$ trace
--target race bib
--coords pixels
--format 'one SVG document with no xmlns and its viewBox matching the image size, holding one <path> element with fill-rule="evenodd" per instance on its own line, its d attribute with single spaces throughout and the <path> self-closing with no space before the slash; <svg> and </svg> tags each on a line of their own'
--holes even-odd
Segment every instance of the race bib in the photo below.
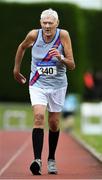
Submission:
<svg viewBox="0 0 102 180">
<path fill-rule="evenodd" d="M 44 75 L 53 76 L 57 74 L 57 71 L 56 62 L 40 62 L 38 63 L 37 64 L 37 68 L 39 75 Z"/>
</svg>

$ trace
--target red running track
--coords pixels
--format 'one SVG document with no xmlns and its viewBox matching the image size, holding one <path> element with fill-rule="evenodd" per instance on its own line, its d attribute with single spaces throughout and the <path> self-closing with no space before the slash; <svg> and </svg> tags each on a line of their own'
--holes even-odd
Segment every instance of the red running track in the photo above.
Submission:
<svg viewBox="0 0 102 180">
<path fill-rule="evenodd" d="M 14 180 L 21 179 L 70 179 L 102 179 L 102 164 L 99 162 L 91 155 L 68 134 L 63 132 L 61 132 L 56 156 L 58 171 L 58 175 L 48 175 L 47 170 L 47 165 L 48 145 L 48 141 L 47 143 L 48 135 L 46 131 L 45 135 L 44 144 L 42 158 L 42 164 L 43 162 L 42 171 L 42 175 L 40 176 L 33 176 L 29 170 L 29 166 L 33 158 L 33 154 L 31 140 L 31 132 L 29 131 L 10 132 L 5 131 L 1 131 L 0 134 L 0 179 L 10 179 Z"/>
</svg>

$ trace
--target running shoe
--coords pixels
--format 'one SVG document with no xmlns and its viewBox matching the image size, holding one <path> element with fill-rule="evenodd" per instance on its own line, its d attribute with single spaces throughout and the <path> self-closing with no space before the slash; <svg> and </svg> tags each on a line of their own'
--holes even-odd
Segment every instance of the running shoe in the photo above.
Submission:
<svg viewBox="0 0 102 180">
<path fill-rule="evenodd" d="M 40 159 L 36 159 L 31 163 L 30 168 L 30 169 L 33 175 L 41 175 L 41 169 L 42 163 Z"/>
<path fill-rule="evenodd" d="M 55 160 L 51 159 L 50 159 L 48 161 L 48 173 L 51 174 L 57 174 L 57 170 Z"/>
</svg>

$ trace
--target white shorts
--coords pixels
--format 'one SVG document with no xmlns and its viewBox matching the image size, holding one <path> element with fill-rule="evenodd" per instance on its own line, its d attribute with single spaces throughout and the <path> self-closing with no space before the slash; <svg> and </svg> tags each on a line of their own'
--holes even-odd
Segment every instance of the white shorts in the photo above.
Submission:
<svg viewBox="0 0 102 180">
<path fill-rule="evenodd" d="M 67 87 L 65 87 L 58 89 L 42 89 L 37 87 L 31 86 L 29 86 L 29 90 L 31 102 L 32 106 L 39 104 L 47 106 L 47 110 L 50 112 L 61 112 L 64 104 L 66 92 Z"/>
</svg>

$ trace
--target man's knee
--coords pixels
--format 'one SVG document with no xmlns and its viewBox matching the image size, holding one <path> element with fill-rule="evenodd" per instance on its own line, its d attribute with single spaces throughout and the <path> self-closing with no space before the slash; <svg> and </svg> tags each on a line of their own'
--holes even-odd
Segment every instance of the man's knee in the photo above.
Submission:
<svg viewBox="0 0 102 180">
<path fill-rule="evenodd" d="M 59 119 L 52 119 L 54 120 L 50 120 L 49 123 L 49 127 L 51 131 L 57 131 L 59 128 Z"/>
<path fill-rule="evenodd" d="M 40 113 L 36 113 L 38 114 L 35 114 L 34 121 L 34 125 L 36 126 L 40 126 L 44 125 L 44 115 Z"/>
</svg>

